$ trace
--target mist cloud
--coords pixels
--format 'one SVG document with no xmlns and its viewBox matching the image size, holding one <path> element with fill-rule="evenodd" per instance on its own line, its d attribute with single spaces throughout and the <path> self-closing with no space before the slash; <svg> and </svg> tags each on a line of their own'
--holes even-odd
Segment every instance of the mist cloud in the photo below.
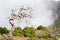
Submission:
<svg viewBox="0 0 60 40">
<path fill-rule="evenodd" d="M 5 27 L 10 28 L 10 24 L 9 24 L 7 16 L 8 17 L 11 13 L 11 9 L 18 8 L 22 5 L 27 5 L 33 8 L 33 11 L 34 17 L 31 22 L 31 24 L 39 26 L 38 25 L 50 26 L 49 25 L 53 23 L 54 20 L 52 10 L 51 11 L 48 7 L 49 4 L 50 6 L 51 1 L 49 0 L 0 0 L 0 25 L 3 26 L 7 26 Z M 23 24 L 26 25 L 24 23 L 20 24 L 23 25 Z M 24 27 L 23 26 L 23 28 L 24 28 Z"/>
</svg>

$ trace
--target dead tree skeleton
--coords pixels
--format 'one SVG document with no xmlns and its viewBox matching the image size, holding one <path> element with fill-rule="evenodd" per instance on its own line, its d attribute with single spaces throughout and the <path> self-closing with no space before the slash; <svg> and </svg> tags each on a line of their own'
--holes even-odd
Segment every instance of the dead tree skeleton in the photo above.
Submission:
<svg viewBox="0 0 60 40">
<path fill-rule="evenodd" d="M 12 26 L 10 32 L 9 33 L 9 37 L 12 38 L 13 37 L 13 33 L 15 28 L 14 21 L 16 19 L 21 20 L 19 19 L 26 18 L 27 17 L 32 18 L 32 15 L 30 14 L 26 14 L 22 11 L 25 11 L 31 9 L 30 7 L 24 8 L 24 6 L 23 6 L 18 10 L 20 11 L 16 14 L 15 15 L 15 10 L 12 10 L 12 13 L 9 19 L 9 22 L 11 25 Z M 31 13 L 31 12 L 32 11 L 28 12 Z"/>
</svg>

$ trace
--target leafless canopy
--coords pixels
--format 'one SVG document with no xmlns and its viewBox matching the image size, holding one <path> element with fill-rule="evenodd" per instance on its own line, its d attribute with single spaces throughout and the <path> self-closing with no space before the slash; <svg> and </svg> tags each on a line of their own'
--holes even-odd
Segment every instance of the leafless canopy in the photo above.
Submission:
<svg viewBox="0 0 60 40">
<path fill-rule="evenodd" d="M 16 11 L 18 10 L 12 10 L 12 15 L 11 13 L 10 19 L 21 19 L 27 17 L 32 18 L 32 14 L 31 13 L 32 11 L 30 7 L 27 7 L 23 6 L 19 8 L 17 14 Z M 28 10 L 29 12 L 30 13 L 27 12 Z"/>
</svg>

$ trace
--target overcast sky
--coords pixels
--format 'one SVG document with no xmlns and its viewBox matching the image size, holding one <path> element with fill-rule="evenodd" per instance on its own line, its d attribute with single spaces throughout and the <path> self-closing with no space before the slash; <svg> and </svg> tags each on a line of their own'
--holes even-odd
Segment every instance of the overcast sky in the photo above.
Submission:
<svg viewBox="0 0 60 40">
<path fill-rule="evenodd" d="M 49 11 L 48 8 L 49 0 L 0 0 L 0 26 L 7 26 L 5 27 L 10 28 L 10 24 L 9 23 L 8 18 L 11 13 L 11 9 L 19 8 L 21 5 L 27 5 L 33 8 L 33 12 L 35 16 L 34 17 L 34 18 L 31 23 L 31 24 L 36 25 L 41 25 L 48 26 L 53 23 L 54 20 L 53 19 L 52 15 L 53 15 L 50 9 Z M 24 27 L 23 26 L 23 28 L 24 28 Z"/>
</svg>

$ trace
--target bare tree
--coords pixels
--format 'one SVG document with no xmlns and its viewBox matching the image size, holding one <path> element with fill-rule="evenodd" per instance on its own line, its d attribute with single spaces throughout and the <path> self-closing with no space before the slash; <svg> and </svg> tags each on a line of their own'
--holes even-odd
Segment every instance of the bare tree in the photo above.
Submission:
<svg viewBox="0 0 60 40">
<path fill-rule="evenodd" d="M 13 36 L 13 32 L 15 28 L 14 21 L 16 19 L 20 21 L 21 19 L 28 18 L 32 18 L 32 16 L 31 12 L 32 12 L 31 8 L 27 6 L 25 7 L 26 6 L 22 6 L 17 10 L 19 10 L 17 14 L 15 14 L 15 10 L 12 10 L 12 13 L 10 17 L 9 18 L 9 22 L 11 25 L 12 26 L 10 32 L 9 31 L 9 36 L 10 40 L 11 40 L 11 39 Z M 28 20 L 25 21 L 28 22 Z M 28 10 L 29 12 L 27 12 Z M 29 10 L 30 10 L 31 11 L 29 11 Z M 9 40 L 9 39 L 8 38 L 8 40 Z"/>
</svg>

